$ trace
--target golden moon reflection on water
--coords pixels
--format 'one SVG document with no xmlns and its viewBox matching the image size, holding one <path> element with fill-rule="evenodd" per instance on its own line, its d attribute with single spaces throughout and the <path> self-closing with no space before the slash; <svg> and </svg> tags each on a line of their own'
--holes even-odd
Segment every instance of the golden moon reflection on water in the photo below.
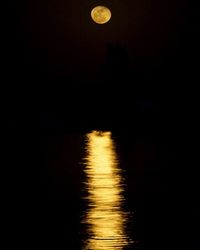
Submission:
<svg viewBox="0 0 200 250">
<path fill-rule="evenodd" d="M 98 24 L 104 24 L 108 22 L 111 18 L 111 12 L 107 7 L 103 6 L 97 6 L 93 8 L 91 12 L 91 16 L 94 22 Z"/>
<path fill-rule="evenodd" d="M 87 208 L 82 218 L 82 222 L 87 228 L 82 250 L 112 250 L 116 249 L 121 250 L 132 246 L 133 241 L 132 240 L 125 229 L 128 222 L 131 218 L 131 214 L 127 211 L 123 211 L 123 205 L 125 201 L 124 192 L 125 184 L 123 179 L 122 170 L 119 165 L 115 144 L 112 138 L 111 132 L 93 131 L 86 135 L 86 151 L 84 169 L 86 176 L 85 187 L 87 192 L 84 198 L 87 202 Z"/>
</svg>

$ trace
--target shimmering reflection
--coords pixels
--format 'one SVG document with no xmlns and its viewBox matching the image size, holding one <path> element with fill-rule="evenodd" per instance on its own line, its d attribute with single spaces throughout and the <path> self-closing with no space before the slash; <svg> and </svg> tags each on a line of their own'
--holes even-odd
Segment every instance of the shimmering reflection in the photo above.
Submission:
<svg viewBox="0 0 200 250">
<path fill-rule="evenodd" d="M 131 241 L 126 233 L 125 229 L 129 214 L 124 212 L 122 209 L 122 205 L 124 201 L 123 193 L 124 191 L 124 186 L 121 171 L 118 165 L 118 161 L 113 140 L 112 140 L 110 132 L 102 132 L 94 131 L 86 135 L 86 149 L 85 166 L 84 170 L 86 174 L 86 186 L 87 194 L 85 198 L 87 201 L 88 206 L 82 221 L 87 227 L 86 237 L 83 248 L 85 250 L 101 250 L 122 249 L 131 244 Z"/>
</svg>

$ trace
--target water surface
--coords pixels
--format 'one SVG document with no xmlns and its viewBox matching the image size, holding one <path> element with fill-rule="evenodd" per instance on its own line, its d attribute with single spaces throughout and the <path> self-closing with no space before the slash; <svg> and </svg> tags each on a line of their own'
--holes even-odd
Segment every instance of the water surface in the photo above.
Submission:
<svg viewBox="0 0 200 250">
<path fill-rule="evenodd" d="M 124 197 L 125 187 L 125 180 L 123 176 L 123 172 L 120 167 L 119 160 L 117 155 L 115 143 L 111 136 L 111 132 L 93 131 L 85 135 L 85 154 L 83 166 L 86 177 L 86 180 L 84 184 L 84 194 L 83 198 L 87 203 L 81 223 L 85 226 L 85 235 L 82 249 L 87 250 L 102 250 L 123 249 L 132 245 L 133 243 L 128 233 L 127 228 L 128 221 L 131 220 L 131 213 L 123 208 L 123 204 L 126 202 Z"/>
</svg>

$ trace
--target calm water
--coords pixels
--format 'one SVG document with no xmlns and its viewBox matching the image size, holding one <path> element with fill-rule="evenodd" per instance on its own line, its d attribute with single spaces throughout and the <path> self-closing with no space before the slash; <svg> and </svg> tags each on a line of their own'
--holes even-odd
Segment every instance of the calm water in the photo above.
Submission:
<svg viewBox="0 0 200 250">
<path fill-rule="evenodd" d="M 129 220 L 131 220 L 131 213 L 123 210 L 123 205 L 125 202 L 124 191 L 125 193 L 125 181 L 122 170 L 120 166 L 113 139 L 111 137 L 111 132 L 102 132 L 94 131 L 87 134 L 85 141 L 85 154 L 83 168 L 86 175 L 86 179 L 84 188 L 87 192 L 83 198 L 87 203 L 87 207 L 84 213 L 81 223 L 85 225 L 85 237 L 82 249 L 89 250 L 102 250 L 123 249 L 128 246 L 130 246 L 134 243 L 131 239 L 126 228 Z"/>
<path fill-rule="evenodd" d="M 58 249 L 64 249 L 83 250 L 99 250 L 130 249 L 134 250 L 151 249 L 168 249 L 172 236 L 172 228 L 169 232 L 166 228 L 176 223 L 175 206 L 175 201 L 169 195 L 168 188 L 170 184 L 168 175 L 169 169 L 169 150 L 165 144 L 147 137 L 136 138 L 127 133 L 117 135 L 110 132 L 92 131 L 84 134 L 74 133 L 42 136 L 41 146 L 44 163 L 41 173 L 41 188 L 40 192 L 41 198 L 40 234 L 45 246 L 53 246 Z M 144 248 L 144 238 L 146 246 Z"/>
</svg>

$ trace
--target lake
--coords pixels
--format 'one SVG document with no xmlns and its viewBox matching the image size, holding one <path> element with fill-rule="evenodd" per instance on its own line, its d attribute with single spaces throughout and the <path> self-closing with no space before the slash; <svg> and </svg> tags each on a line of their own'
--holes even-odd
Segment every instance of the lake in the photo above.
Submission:
<svg viewBox="0 0 200 250">
<path fill-rule="evenodd" d="M 91 131 L 52 134 L 44 133 L 41 137 L 41 145 L 42 165 L 40 173 L 40 220 L 39 231 L 41 246 L 45 247 L 49 246 L 58 248 L 87 250 L 136 249 L 167 249 L 175 235 L 171 226 L 172 220 L 176 226 L 174 205 L 173 204 L 174 198 L 171 191 L 173 184 L 169 173 L 173 167 L 173 155 L 167 142 L 147 135 L 143 136 L 136 136 L 132 131 L 121 133 L 114 131 L 89 130 Z M 168 231 L 169 226 L 172 230 Z"/>
</svg>

